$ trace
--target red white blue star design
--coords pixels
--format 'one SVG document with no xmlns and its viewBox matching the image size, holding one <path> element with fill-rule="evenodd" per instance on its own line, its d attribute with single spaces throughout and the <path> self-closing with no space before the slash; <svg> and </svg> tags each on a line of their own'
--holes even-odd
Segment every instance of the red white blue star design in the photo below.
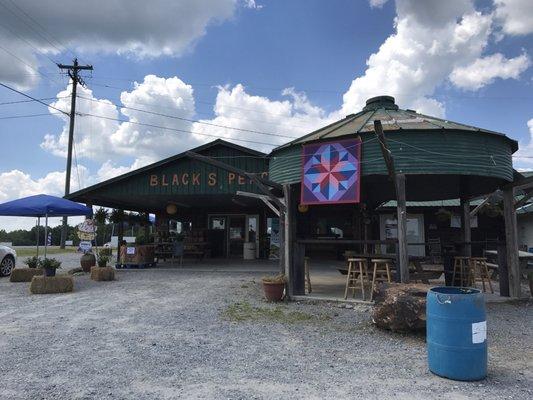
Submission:
<svg viewBox="0 0 533 400">
<path fill-rule="evenodd" d="M 309 204 L 354 203 L 359 202 L 360 186 L 360 149 L 361 143 L 360 138 L 340 141 L 305 145 L 303 151 L 303 170 L 301 204 Z"/>
</svg>

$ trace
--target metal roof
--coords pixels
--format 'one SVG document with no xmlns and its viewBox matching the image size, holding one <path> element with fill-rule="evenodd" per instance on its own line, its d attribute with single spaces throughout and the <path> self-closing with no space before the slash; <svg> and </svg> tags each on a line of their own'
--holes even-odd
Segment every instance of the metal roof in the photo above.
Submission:
<svg viewBox="0 0 533 400">
<path fill-rule="evenodd" d="M 374 131 L 374 120 L 381 120 L 384 131 L 437 131 L 451 130 L 458 131 L 467 131 L 502 136 L 511 142 L 512 151 L 515 152 L 518 148 L 518 143 L 501 133 L 422 114 L 410 109 L 402 110 L 396 105 L 394 97 L 390 96 L 379 96 L 368 99 L 365 106 L 362 111 L 356 114 L 351 114 L 340 120 L 281 146 L 277 147 L 273 151 L 299 144 L 320 140 L 336 138 L 344 136 Z"/>
</svg>

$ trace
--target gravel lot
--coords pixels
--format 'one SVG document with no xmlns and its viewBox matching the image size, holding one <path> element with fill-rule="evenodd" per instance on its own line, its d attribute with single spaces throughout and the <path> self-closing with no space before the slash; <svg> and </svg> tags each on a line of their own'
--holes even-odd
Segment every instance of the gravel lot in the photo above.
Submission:
<svg viewBox="0 0 533 400">
<path fill-rule="evenodd" d="M 437 377 L 427 371 L 424 338 L 394 334 L 377 330 L 370 323 L 370 306 L 358 305 L 349 309 L 327 304 L 316 305 L 292 303 L 275 306 L 261 301 L 260 273 L 230 272 L 199 272 L 171 269 L 117 271 L 116 282 L 93 282 L 86 276 L 75 276 L 75 293 L 59 295 L 29 295 L 27 283 L 15 284 L 0 278 L 0 341 L 1 399 L 309 399 L 379 398 L 414 399 L 438 398 L 443 399 L 528 399 L 533 397 L 532 303 L 489 304 L 489 376 L 485 381 L 469 383 L 451 381 Z"/>
</svg>

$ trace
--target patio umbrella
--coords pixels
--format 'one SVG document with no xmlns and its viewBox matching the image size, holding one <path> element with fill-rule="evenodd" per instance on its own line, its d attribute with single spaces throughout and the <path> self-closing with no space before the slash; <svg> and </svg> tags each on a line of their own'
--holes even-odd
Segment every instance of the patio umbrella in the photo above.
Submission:
<svg viewBox="0 0 533 400">
<path fill-rule="evenodd" d="M 46 257 L 47 244 L 48 240 L 48 217 L 80 216 L 92 214 L 92 208 L 59 197 L 42 194 L 19 199 L 0 204 L 0 216 L 10 216 L 37 217 L 38 233 L 40 224 L 40 218 L 45 217 L 45 251 L 44 256 Z M 37 256 L 39 245 L 39 237 L 37 237 Z"/>
</svg>

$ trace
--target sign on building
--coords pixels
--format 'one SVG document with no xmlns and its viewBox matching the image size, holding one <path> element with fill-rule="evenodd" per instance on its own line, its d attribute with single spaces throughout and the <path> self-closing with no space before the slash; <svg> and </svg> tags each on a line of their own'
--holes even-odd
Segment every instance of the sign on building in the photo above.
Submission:
<svg viewBox="0 0 533 400">
<path fill-rule="evenodd" d="M 301 204 L 325 204 L 358 203 L 360 199 L 360 165 L 361 143 L 360 138 L 339 141 L 304 145 L 302 159 L 303 170 L 301 194 Z"/>
</svg>

